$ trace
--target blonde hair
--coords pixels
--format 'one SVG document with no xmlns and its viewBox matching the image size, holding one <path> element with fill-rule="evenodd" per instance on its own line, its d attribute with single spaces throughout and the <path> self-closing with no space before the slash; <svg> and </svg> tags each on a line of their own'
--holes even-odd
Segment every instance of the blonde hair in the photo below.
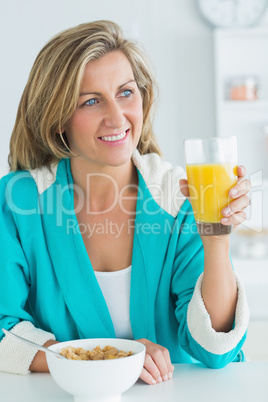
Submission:
<svg viewBox="0 0 268 402">
<path fill-rule="evenodd" d="M 152 108 L 154 100 L 155 83 L 146 57 L 141 49 L 134 43 L 123 38 L 122 32 L 118 25 L 110 21 L 98 21 L 79 25 L 61 32 L 49 41 L 39 53 L 30 72 L 29 78 L 21 98 L 10 143 L 9 165 L 12 171 L 35 169 L 72 156 L 65 134 L 59 135 L 63 126 L 70 118 L 76 109 L 77 105 L 80 87 L 85 67 L 88 62 L 98 59 L 113 51 L 119 50 L 127 57 L 132 67 L 133 73 L 143 100 L 143 126 L 141 136 L 137 148 L 141 154 L 156 152 L 161 156 L 161 152 L 152 130 Z"/>
</svg>

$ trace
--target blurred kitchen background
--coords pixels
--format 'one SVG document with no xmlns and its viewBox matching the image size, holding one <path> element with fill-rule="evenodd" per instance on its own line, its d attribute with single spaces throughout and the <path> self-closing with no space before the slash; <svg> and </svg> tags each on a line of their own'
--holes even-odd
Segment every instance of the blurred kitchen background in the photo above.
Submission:
<svg viewBox="0 0 268 402">
<path fill-rule="evenodd" d="M 166 160 L 184 166 L 183 138 L 208 137 L 222 135 L 236 135 L 238 140 L 238 162 L 245 165 L 253 186 L 251 193 L 252 204 L 248 212 L 248 220 L 237 232 L 232 234 L 232 255 L 235 268 L 245 284 L 248 295 L 251 317 L 248 338 L 245 347 L 247 360 L 268 360 L 268 150 L 268 11 L 264 12 L 259 21 L 250 27 L 228 28 L 223 29 L 210 24 L 201 14 L 198 0 L 78 0 L 0 0 L 0 36 L 1 40 L 0 109 L 1 116 L 0 149 L 0 177 L 8 172 L 7 158 L 10 138 L 16 114 L 17 107 L 31 67 L 41 47 L 55 34 L 64 29 L 81 23 L 98 19 L 109 19 L 119 23 L 128 37 L 140 42 L 151 58 L 159 88 L 156 106 L 155 132 Z M 205 0 L 209 7 L 215 7 L 215 3 L 223 3 L 223 0 Z M 251 0 L 261 6 L 266 0 Z M 225 0 L 226 7 L 233 0 Z"/>
</svg>

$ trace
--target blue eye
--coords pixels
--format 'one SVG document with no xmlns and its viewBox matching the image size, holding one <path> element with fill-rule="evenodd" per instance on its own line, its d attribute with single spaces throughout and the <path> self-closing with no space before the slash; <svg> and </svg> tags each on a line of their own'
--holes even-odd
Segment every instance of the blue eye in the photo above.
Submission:
<svg viewBox="0 0 268 402">
<path fill-rule="evenodd" d="M 128 97 L 134 92 L 128 89 L 126 91 L 125 89 L 122 93 L 122 96 L 127 97 Z"/>
<path fill-rule="evenodd" d="M 97 101 L 95 98 L 91 98 L 93 99 L 89 99 L 86 103 L 85 101 L 85 105 L 93 106 L 94 105 L 98 102 Z"/>
</svg>

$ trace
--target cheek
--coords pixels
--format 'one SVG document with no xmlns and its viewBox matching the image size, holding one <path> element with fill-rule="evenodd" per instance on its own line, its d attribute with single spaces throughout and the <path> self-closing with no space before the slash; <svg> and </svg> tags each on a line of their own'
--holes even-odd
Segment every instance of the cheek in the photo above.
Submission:
<svg viewBox="0 0 268 402">
<path fill-rule="evenodd" d="M 143 120 L 143 108 L 142 99 L 138 99 L 134 104 L 131 111 L 133 122 L 135 122 L 137 125 L 142 126 Z"/>
<path fill-rule="evenodd" d="M 75 113 L 69 121 L 66 126 L 66 128 L 67 132 L 71 133 L 80 132 L 84 125 L 84 120 L 85 120 L 82 113 Z"/>
<path fill-rule="evenodd" d="M 82 113 L 76 112 L 72 117 L 67 123 L 65 126 L 65 132 L 67 136 L 71 140 L 75 141 L 84 136 L 82 135 L 87 135 L 87 136 L 92 132 L 94 131 L 94 119 L 88 119 L 86 113 Z"/>
</svg>

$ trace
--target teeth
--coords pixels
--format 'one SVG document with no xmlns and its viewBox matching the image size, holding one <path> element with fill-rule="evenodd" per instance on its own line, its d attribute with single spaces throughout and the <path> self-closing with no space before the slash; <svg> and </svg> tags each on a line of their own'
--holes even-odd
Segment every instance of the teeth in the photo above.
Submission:
<svg viewBox="0 0 268 402">
<path fill-rule="evenodd" d="M 101 137 L 102 140 L 107 141 L 114 142 L 112 141 L 117 141 L 123 139 L 126 135 L 126 131 L 118 135 L 108 136 Z"/>
</svg>

